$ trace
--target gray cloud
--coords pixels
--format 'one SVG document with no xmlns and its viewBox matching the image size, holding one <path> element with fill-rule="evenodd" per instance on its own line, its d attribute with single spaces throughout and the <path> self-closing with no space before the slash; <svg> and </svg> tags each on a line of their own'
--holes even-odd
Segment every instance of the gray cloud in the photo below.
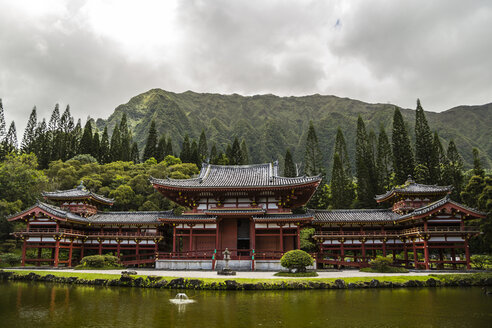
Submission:
<svg viewBox="0 0 492 328">
<path fill-rule="evenodd" d="M 405 2 L 384 1 L 334 2 L 310 1 L 179 1 L 172 23 L 173 34 L 151 30 L 152 22 L 145 21 L 153 4 L 145 3 L 141 6 L 142 11 L 124 15 L 116 10 L 105 18 L 111 28 L 115 15 L 141 34 L 143 40 L 137 47 L 125 42 L 125 34 L 118 37 L 100 30 L 92 21 L 85 1 L 62 3 L 62 9 L 34 16 L 8 2 L 0 1 L 0 96 L 3 100 L 8 121 L 14 118 L 19 128 L 19 139 L 32 106 L 37 105 L 40 116 L 48 117 L 57 101 L 63 107 L 69 102 L 75 117 L 108 117 L 116 106 L 141 92 L 157 87 L 178 92 L 187 91 L 251 94 L 272 93 L 281 95 L 330 94 L 373 102 L 390 102 L 413 109 L 416 97 L 421 97 L 426 110 L 441 111 L 460 104 L 477 104 L 489 102 L 492 83 L 492 47 L 489 34 L 492 29 L 492 7 L 487 1 L 465 2 L 461 1 Z M 156 15 L 156 28 L 162 28 Z M 153 36 L 146 40 L 146 32 Z"/>
</svg>

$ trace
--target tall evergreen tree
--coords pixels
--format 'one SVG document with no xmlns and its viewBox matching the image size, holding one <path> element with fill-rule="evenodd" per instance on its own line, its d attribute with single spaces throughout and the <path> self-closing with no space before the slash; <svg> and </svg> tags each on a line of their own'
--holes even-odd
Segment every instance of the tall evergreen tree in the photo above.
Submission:
<svg viewBox="0 0 492 328">
<path fill-rule="evenodd" d="M 143 162 L 152 157 L 156 158 L 157 144 L 157 134 L 155 121 L 152 121 L 149 130 L 146 143 L 144 150 L 143 157 Z"/>
<path fill-rule="evenodd" d="M 70 145 L 72 158 L 75 154 L 80 154 L 80 150 L 79 148 L 81 139 L 83 134 L 83 130 L 81 125 L 81 121 L 82 120 L 78 119 L 77 123 L 71 133 L 69 138 L 70 140 Z"/>
<path fill-rule="evenodd" d="M 12 121 L 9 128 L 7 133 L 3 141 L 3 148 L 5 153 L 7 154 L 18 151 L 17 150 L 18 144 L 15 123 L 16 122 Z"/>
<path fill-rule="evenodd" d="M 59 131 L 57 134 L 56 139 L 54 143 L 55 146 L 60 148 L 59 153 L 59 157 L 64 161 L 71 158 L 77 154 L 77 149 L 71 148 L 72 133 L 75 127 L 74 120 L 70 112 L 70 107 L 68 104 L 60 119 L 60 124 Z"/>
<path fill-rule="evenodd" d="M 352 171 L 348 153 L 346 144 L 344 136 L 342 131 L 340 127 L 338 127 L 336 137 L 335 139 L 334 154 L 338 152 L 340 160 L 344 169 L 345 175 L 347 178 L 351 179 L 352 175 Z"/>
<path fill-rule="evenodd" d="M 35 108 L 33 108 L 26 126 L 23 138 L 21 145 L 21 151 L 25 153 L 30 153 L 34 151 L 33 146 L 35 142 L 36 135 L 35 134 L 37 126 L 37 117 L 36 106 L 33 107 Z"/>
<path fill-rule="evenodd" d="M 183 140 L 181 152 L 180 157 L 183 163 L 189 163 L 191 160 L 191 147 L 188 134 L 186 134 Z"/>
<path fill-rule="evenodd" d="M 165 152 L 165 156 L 171 155 L 169 156 L 174 156 L 173 148 L 172 144 L 172 140 L 170 136 L 167 139 L 166 149 Z"/>
<path fill-rule="evenodd" d="M 463 185 L 463 162 L 461 157 L 459 153 L 453 140 L 451 140 L 448 146 L 447 153 L 447 162 L 444 166 L 444 170 L 443 174 L 445 183 L 450 184 L 454 187 L 453 189 L 452 196 L 457 200 L 459 200 L 460 195 Z"/>
<path fill-rule="evenodd" d="M 124 161 L 130 161 L 131 159 L 131 149 L 132 139 L 130 130 L 128 126 L 126 113 L 124 113 L 120 122 L 119 131 L 120 129 L 121 145 L 121 159 Z"/>
<path fill-rule="evenodd" d="M 383 125 L 381 125 L 378 137 L 377 149 L 376 162 L 376 171 L 378 183 L 377 184 L 378 188 L 377 193 L 382 193 L 386 190 L 390 189 L 391 182 L 392 166 L 392 157 L 391 146 L 387 135 Z"/>
<path fill-rule="evenodd" d="M 233 164 L 231 163 L 231 159 L 233 156 L 232 148 L 231 144 L 228 144 L 225 151 L 225 154 L 228 160 L 228 164 Z"/>
<path fill-rule="evenodd" d="M 393 168 L 395 175 L 395 184 L 403 184 L 407 180 L 408 176 L 413 174 L 414 166 L 414 160 L 409 137 L 405 125 L 403 118 L 398 108 L 395 108 L 393 122 L 392 142 L 393 160 Z"/>
<path fill-rule="evenodd" d="M 295 164 L 293 160 L 292 153 L 291 155 L 290 149 L 287 149 L 284 161 L 284 176 L 287 177 L 295 177 L 297 174 Z"/>
<path fill-rule="evenodd" d="M 346 172 L 344 168 L 342 163 L 341 158 L 338 153 L 334 153 L 332 173 L 330 188 L 331 192 L 331 204 L 332 208 L 336 209 L 343 208 L 348 208 L 351 204 L 354 198 L 354 194 L 351 182 L 346 175 Z"/>
<path fill-rule="evenodd" d="M 58 130 L 60 123 L 60 117 L 59 108 L 59 104 L 57 103 L 53 111 L 49 122 L 48 129 L 53 133 Z"/>
<path fill-rule="evenodd" d="M 246 165 L 250 163 L 249 157 L 249 153 L 248 148 L 244 139 L 242 139 L 242 141 L 240 145 L 241 160 L 240 164 L 242 165 Z"/>
<path fill-rule="evenodd" d="M 195 163 L 198 167 L 199 168 L 201 168 L 201 163 L 202 165 L 198 151 L 198 145 L 196 141 L 194 139 L 191 144 L 191 157 L 190 161 L 191 163 Z"/>
<path fill-rule="evenodd" d="M 121 153 L 121 137 L 118 125 L 115 125 L 113 132 L 111 137 L 110 146 L 111 161 L 118 161 L 122 160 Z"/>
<path fill-rule="evenodd" d="M 0 143 L 2 142 L 6 135 L 6 124 L 4 112 L 2 100 L 0 97 Z"/>
<path fill-rule="evenodd" d="M 87 121 L 85 125 L 83 134 L 81 139 L 79 148 L 81 154 L 93 154 L 93 148 L 92 150 L 93 142 L 92 125 L 90 120 L 87 120 Z"/>
<path fill-rule="evenodd" d="M 485 176 L 485 172 L 483 168 L 481 163 L 479 151 L 477 148 L 473 148 L 472 150 L 473 156 L 473 169 L 474 175 L 481 176 L 483 179 Z"/>
<path fill-rule="evenodd" d="M 365 125 L 360 115 L 359 115 L 357 124 L 356 147 L 356 163 L 357 185 L 357 194 L 360 206 L 367 207 L 371 207 L 375 206 L 375 202 L 374 198 L 376 193 L 377 186 L 376 185 L 376 180 L 373 148 L 368 138 L 366 131 Z"/>
<path fill-rule="evenodd" d="M 241 151 L 240 144 L 237 137 L 235 137 L 231 148 L 231 156 L 228 156 L 230 161 L 230 165 L 241 165 L 242 161 Z"/>
<path fill-rule="evenodd" d="M 428 169 L 428 180 L 423 182 L 428 184 L 433 183 L 437 177 L 433 160 L 433 137 L 426 119 L 424 111 L 422 107 L 419 99 L 417 99 L 415 130 L 416 141 L 415 148 L 415 155 L 416 165 L 421 165 L 423 170 Z"/>
<path fill-rule="evenodd" d="M 107 126 L 105 126 L 101 139 L 100 146 L 99 156 L 98 161 L 102 164 L 109 163 L 111 160 L 109 137 L 107 129 Z"/>
<path fill-rule="evenodd" d="M 49 143 L 49 133 L 47 130 L 47 126 L 46 121 L 44 118 L 41 123 L 37 126 L 35 134 L 35 140 L 34 147 L 35 153 L 37 157 L 40 168 L 44 169 L 48 168 L 50 157 L 50 153 L 51 149 Z"/>
<path fill-rule="evenodd" d="M 135 142 L 133 142 L 131 150 L 131 161 L 132 161 L 136 164 L 140 163 L 139 162 L 140 157 L 137 143 Z"/>
<path fill-rule="evenodd" d="M 200 164 L 201 166 L 201 162 L 205 162 L 209 156 L 208 151 L 207 139 L 204 131 L 203 128 L 199 138 L 198 147 L 198 155 L 200 160 Z"/>
<path fill-rule="evenodd" d="M 100 141 L 99 133 L 96 131 L 93 136 L 92 138 L 91 155 L 95 158 L 99 160 L 101 152 Z"/>
<path fill-rule="evenodd" d="M 217 150 L 217 148 L 215 142 L 212 146 L 210 154 L 210 163 L 213 164 L 217 164 L 217 163 L 219 159 L 219 155 L 220 155 Z"/>
<path fill-rule="evenodd" d="M 305 165 L 304 171 L 306 175 L 311 176 L 321 174 L 325 177 L 325 171 L 323 165 L 322 154 L 319 147 L 318 140 L 312 121 L 310 121 L 305 146 L 304 166 Z"/>
<path fill-rule="evenodd" d="M 434 132 L 433 144 L 433 148 L 434 152 L 433 157 L 434 168 L 436 177 L 434 177 L 434 180 L 439 184 L 443 184 L 443 172 L 445 164 L 447 161 L 446 155 L 443 147 L 437 132 Z"/>
<path fill-rule="evenodd" d="M 166 155 L 166 151 L 167 143 L 166 136 L 163 134 L 160 138 L 157 145 L 156 156 L 156 160 L 159 162 L 161 162 L 164 158 Z"/>
</svg>

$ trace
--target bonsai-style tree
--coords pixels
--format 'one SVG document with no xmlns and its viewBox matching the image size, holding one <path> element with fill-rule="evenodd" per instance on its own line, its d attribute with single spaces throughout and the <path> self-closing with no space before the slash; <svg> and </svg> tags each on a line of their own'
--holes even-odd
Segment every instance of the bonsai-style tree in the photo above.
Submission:
<svg viewBox="0 0 492 328">
<path fill-rule="evenodd" d="M 302 250 L 292 250 L 285 253 L 281 258 L 280 262 L 283 267 L 287 268 L 291 271 L 295 270 L 298 272 L 306 272 L 306 267 L 311 265 L 314 263 L 314 259 L 306 252 Z"/>
</svg>

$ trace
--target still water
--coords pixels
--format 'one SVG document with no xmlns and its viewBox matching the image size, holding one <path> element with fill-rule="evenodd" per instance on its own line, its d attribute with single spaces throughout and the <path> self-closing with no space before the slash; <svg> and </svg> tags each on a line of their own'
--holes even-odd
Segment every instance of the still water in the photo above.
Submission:
<svg viewBox="0 0 492 328">
<path fill-rule="evenodd" d="M 173 290 L 69 286 L 37 283 L 9 282 L 0 284 L 0 327 L 218 327 L 492 327 L 492 296 L 483 295 L 481 288 L 437 288 L 344 290 L 286 291 L 246 291 L 230 292 L 208 291 L 183 291 L 195 302 L 183 305 L 172 304 L 169 300 L 178 293 Z"/>
</svg>

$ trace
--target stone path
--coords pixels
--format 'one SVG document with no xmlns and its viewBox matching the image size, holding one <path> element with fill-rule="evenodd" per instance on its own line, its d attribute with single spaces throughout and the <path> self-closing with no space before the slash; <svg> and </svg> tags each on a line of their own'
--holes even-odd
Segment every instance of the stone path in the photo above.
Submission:
<svg viewBox="0 0 492 328">
<path fill-rule="evenodd" d="M 140 275 L 151 275 L 171 277 L 194 278 L 236 278 L 259 279 L 285 279 L 285 277 L 278 277 L 274 276 L 274 272 L 250 272 L 238 271 L 236 276 L 219 276 L 216 271 L 173 271 L 146 269 L 128 269 L 129 270 L 135 271 Z M 425 271 L 411 272 L 407 274 L 403 273 L 368 273 L 355 270 L 341 270 L 339 271 L 318 271 L 319 277 L 317 278 L 339 278 L 362 277 L 405 276 L 403 275 L 415 276 L 427 276 L 431 274 L 449 274 L 450 272 Z M 115 270 L 84 270 L 62 269 L 44 269 L 42 268 L 38 269 L 26 268 L 26 270 L 33 271 L 44 271 L 63 272 L 86 273 L 119 274 L 127 269 Z M 466 272 L 455 272 L 454 273 L 468 273 Z"/>
</svg>

